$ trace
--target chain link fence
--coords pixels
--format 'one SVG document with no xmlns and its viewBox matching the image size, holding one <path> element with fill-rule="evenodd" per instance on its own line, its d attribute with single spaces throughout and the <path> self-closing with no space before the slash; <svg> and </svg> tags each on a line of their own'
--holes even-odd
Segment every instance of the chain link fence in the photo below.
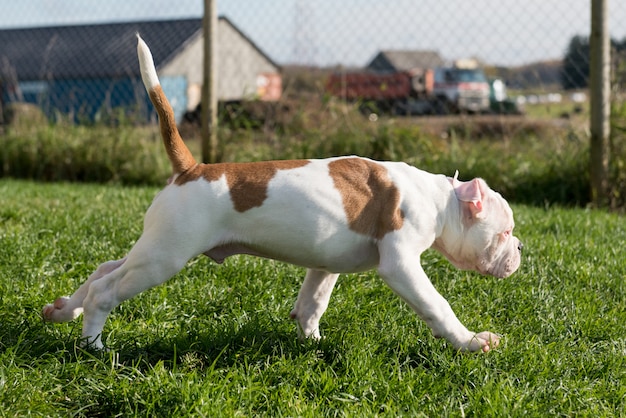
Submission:
<svg viewBox="0 0 626 418">
<path fill-rule="evenodd" d="M 503 123 L 525 132 L 525 124 L 539 120 L 551 125 L 588 131 L 590 0 L 550 1 L 479 0 L 474 2 L 423 0 L 345 0 L 218 0 L 218 95 L 224 107 L 223 120 L 237 127 L 273 128 L 297 120 L 303 129 L 323 123 L 315 113 L 328 107 L 329 99 L 355 107 L 366 121 L 392 117 L 444 135 L 456 119 L 473 121 L 472 135 L 486 134 L 474 126 L 483 124 L 490 134 L 503 136 Z M 160 1 L 62 1 L 28 0 L 2 3 L 0 17 L 0 122 L 7 127 L 25 113 L 29 124 L 37 120 L 67 120 L 78 123 L 119 122 L 120 118 L 139 120 L 154 118 L 140 81 L 135 54 L 135 33 L 139 32 L 151 46 L 164 88 L 181 122 L 197 124 L 202 77 L 202 0 Z M 615 135 L 623 135 L 625 115 L 623 94 L 626 75 L 626 2 L 609 0 L 609 25 L 612 41 L 612 93 Z M 247 103 L 245 111 L 229 105 Z"/>
<path fill-rule="evenodd" d="M 220 93 L 222 101 L 260 96 L 271 82 L 273 88 L 299 88 L 286 82 L 294 65 L 338 70 L 342 73 L 377 72 L 420 74 L 421 80 L 412 79 L 414 86 L 398 86 L 407 91 L 384 92 L 384 84 L 393 84 L 394 79 L 366 80 L 343 78 L 344 86 L 356 90 L 348 96 L 376 99 L 374 90 L 366 88 L 363 83 L 378 83 L 380 96 L 400 101 L 402 94 L 417 96 L 432 94 L 433 85 L 455 84 L 460 76 L 474 81 L 472 74 L 437 73 L 430 75 L 424 72 L 461 63 L 478 66 L 490 81 L 500 78 L 518 104 L 558 103 L 569 100 L 583 103 L 586 97 L 583 90 L 570 95 L 570 90 L 586 88 L 588 80 L 588 37 L 590 30 L 590 5 L 588 0 L 544 2 L 534 0 L 522 2 L 483 0 L 475 2 L 394 0 L 382 3 L 370 0 L 335 2 L 327 0 L 309 1 L 298 0 L 282 1 L 223 0 L 218 2 L 218 14 L 228 20 L 230 28 L 222 28 L 222 72 L 218 83 L 231 86 Z M 204 4 L 200 0 L 171 3 L 148 1 L 127 2 L 117 1 L 104 2 L 82 1 L 53 2 L 27 0 L 4 5 L 0 25 L 0 61 L 3 103 L 23 101 L 44 103 L 53 100 L 50 84 L 58 84 L 58 90 L 75 103 L 50 104 L 61 113 L 85 111 L 87 117 L 94 117 L 94 109 L 129 102 L 128 98 L 116 98 L 134 91 L 120 79 L 135 77 L 131 31 L 135 29 L 144 33 L 155 50 L 169 55 L 156 57 L 161 70 L 182 54 L 200 28 Z M 609 6 L 611 35 L 615 42 L 614 75 L 616 85 L 623 86 L 626 42 L 626 4 L 613 0 Z M 188 59 L 177 68 L 165 68 L 166 75 L 184 77 L 172 90 L 183 108 L 192 109 L 199 99 L 191 84 L 197 84 L 202 62 L 197 56 L 195 62 Z M 240 33 L 268 62 L 262 63 L 246 56 L 245 45 L 225 38 L 228 29 Z M 451 93 L 439 89 L 441 95 L 460 94 L 458 87 Z M 419 103 L 415 103 L 409 110 L 419 114 Z M 274 91 L 267 97 L 274 100 L 282 93 Z M 377 68 L 373 65 L 376 58 L 385 62 Z M 497 99 L 504 100 L 504 92 L 496 91 Z M 426 51 L 435 57 L 424 61 Z M 483 104 L 475 109 L 487 110 Z"/>
</svg>

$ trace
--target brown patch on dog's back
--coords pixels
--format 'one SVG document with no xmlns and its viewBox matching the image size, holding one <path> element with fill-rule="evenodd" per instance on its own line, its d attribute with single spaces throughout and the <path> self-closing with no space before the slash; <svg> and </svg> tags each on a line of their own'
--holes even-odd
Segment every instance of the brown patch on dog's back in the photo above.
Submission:
<svg viewBox="0 0 626 418">
<path fill-rule="evenodd" d="M 202 178 L 209 182 L 216 181 L 224 175 L 230 191 L 230 195 L 234 208 L 239 212 L 244 212 L 255 207 L 260 207 L 267 197 L 267 189 L 269 183 L 279 170 L 288 170 L 298 168 L 307 165 L 309 160 L 285 160 L 283 161 L 273 161 L 245 163 L 200 164 L 187 171 L 176 178 L 175 184 L 180 185 Z"/>
<path fill-rule="evenodd" d="M 335 186 L 341 194 L 344 208 L 350 227 L 353 231 L 379 239 L 386 234 L 402 227 L 404 215 L 399 207 L 400 193 L 389 177 L 385 167 L 374 162 L 358 158 L 346 158 L 333 161 L 329 164 L 329 171 Z"/>
</svg>

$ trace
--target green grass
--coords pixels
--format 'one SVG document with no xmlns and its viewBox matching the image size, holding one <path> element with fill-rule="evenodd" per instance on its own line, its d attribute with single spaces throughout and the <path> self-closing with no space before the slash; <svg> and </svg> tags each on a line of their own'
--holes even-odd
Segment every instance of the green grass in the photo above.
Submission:
<svg viewBox="0 0 626 418">
<path fill-rule="evenodd" d="M 303 275 L 302 268 L 250 257 L 233 257 L 220 267 L 205 258 L 195 259 L 171 281 L 122 304 L 112 314 L 103 332 L 114 353 L 96 354 L 78 349 L 81 322 L 47 325 L 40 320 L 40 308 L 62 294 L 70 294 L 100 262 L 123 256 L 140 234 L 143 214 L 158 189 L 94 185 L 44 184 L 0 179 L 0 416 L 376 416 L 621 416 L 626 407 L 626 260 L 623 255 L 626 227 L 623 216 L 597 211 L 514 205 L 518 236 L 526 243 L 521 269 L 508 279 L 498 280 L 456 270 L 433 251 L 424 255 L 423 262 L 431 279 L 469 329 L 494 331 L 504 335 L 501 347 L 485 355 L 456 353 L 445 341 L 433 339 L 427 327 L 372 272 L 341 277 L 322 323 L 325 339 L 319 343 L 297 341 L 295 324 L 287 318 Z"/>
</svg>

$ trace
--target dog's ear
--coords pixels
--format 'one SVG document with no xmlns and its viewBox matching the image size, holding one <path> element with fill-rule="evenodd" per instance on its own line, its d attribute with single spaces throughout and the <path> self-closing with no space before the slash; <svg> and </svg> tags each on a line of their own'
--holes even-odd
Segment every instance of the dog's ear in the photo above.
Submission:
<svg viewBox="0 0 626 418">
<path fill-rule="evenodd" d="M 486 185 L 483 180 L 476 178 L 466 182 L 458 181 L 458 171 L 456 171 L 454 177 L 449 179 L 454 189 L 457 198 L 469 212 L 472 218 L 478 218 L 483 211 L 483 204 L 485 196 L 485 192 L 484 189 Z"/>
</svg>

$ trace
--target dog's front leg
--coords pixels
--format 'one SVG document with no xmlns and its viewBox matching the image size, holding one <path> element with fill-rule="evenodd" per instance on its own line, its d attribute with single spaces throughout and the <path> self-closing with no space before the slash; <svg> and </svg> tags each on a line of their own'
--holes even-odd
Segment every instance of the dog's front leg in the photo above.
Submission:
<svg viewBox="0 0 626 418">
<path fill-rule="evenodd" d="M 467 329 L 456 316 L 447 301 L 436 290 L 424 272 L 418 256 L 410 250 L 414 249 L 394 239 L 390 239 L 379 246 L 380 254 L 379 272 L 384 280 L 427 324 L 431 329 L 435 337 L 442 337 L 449 341 L 456 349 L 466 351 L 480 351 L 486 352 L 499 345 L 499 336 L 490 332 L 482 332 L 477 334 Z"/>
<path fill-rule="evenodd" d="M 319 320 L 327 308 L 332 291 L 339 275 L 318 270 L 308 269 L 302 286 L 299 292 L 297 300 L 293 309 L 290 314 L 291 318 L 298 321 L 299 326 L 298 330 L 300 337 L 318 339 L 322 338 L 319 331 Z"/>
</svg>

